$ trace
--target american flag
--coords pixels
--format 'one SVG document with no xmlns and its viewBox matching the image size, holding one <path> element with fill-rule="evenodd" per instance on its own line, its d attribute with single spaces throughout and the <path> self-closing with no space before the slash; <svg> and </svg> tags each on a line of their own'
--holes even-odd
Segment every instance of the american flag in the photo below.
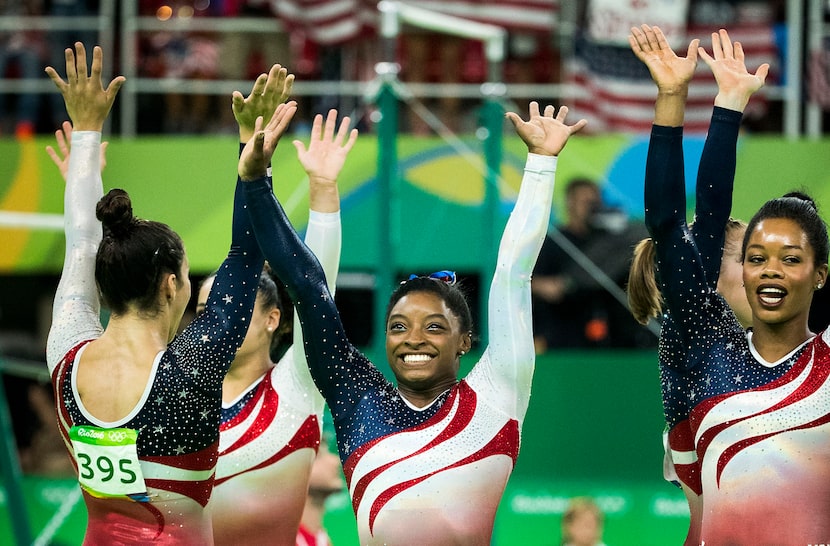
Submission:
<svg viewBox="0 0 830 546">
<path fill-rule="evenodd" d="M 819 48 L 811 52 L 809 68 L 809 91 L 810 99 L 825 110 L 830 110 L 830 40 L 825 40 L 823 48 Z"/>
<path fill-rule="evenodd" d="M 678 2 L 651 2 L 641 0 L 628 3 L 620 1 L 615 8 L 633 10 L 628 16 L 591 13 L 589 17 L 599 18 L 604 24 L 588 23 L 589 30 L 577 37 L 575 54 L 567 64 L 566 82 L 573 91 L 570 97 L 564 98 L 576 118 L 583 117 L 589 120 L 589 126 L 591 132 L 617 132 L 634 133 L 650 131 L 653 119 L 656 88 L 645 65 L 635 57 L 627 42 L 628 29 L 643 22 L 660 26 L 672 41 L 672 45 L 680 55 L 684 55 L 689 42 L 694 38 L 699 38 L 703 47 L 711 53 L 711 33 L 717 31 L 719 27 L 688 24 L 667 17 L 661 20 L 662 10 L 671 3 L 676 10 Z M 772 24 L 763 22 L 730 24 L 727 29 L 732 40 L 741 42 L 745 52 L 747 69 L 753 72 L 764 62 L 770 62 L 771 70 L 766 84 L 775 82 L 778 54 Z M 717 85 L 707 65 L 699 59 L 695 75 L 690 85 L 684 124 L 686 133 L 705 133 L 708 127 Z M 760 117 L 766 112 L 767 102 L 756 93 L 745 110 L 746 117 Z M 656 6 L 655 13 L 647 12 L 649 5 Z M 604 4 L 609 0 L 602 0 L 595 8 Z M 674 11 L 685 16 L 684 10 Z"/>
<path fill-rule="evenodd" d="M 551 33 L 557 26 L 560 0 L 471 0 L 467 1 L 447 0 L 426 0 L 416 1 L 410 0 L 410 3 L 421 8 L 451 15 L 474 21 L 496 25 L 503 27 L 510 31 L 525 31 Z"/>
<path fill-rule="evenodd" d="M 272 8 L 282 21 L 289 29 L 302 31 L 307 39 L 317 44 L 325 45 L 340 44 L 353 40 L 362 34 L 366 26 L 370 24 L 373 17 L 370 9 L 377 8 L 365 0 L 272 0 Z"/>
<path fill-rule="evenodd" d="M 378 0 L 271 0 L 273 10 L 289 28 L 303 30 L 310 41 L 323 45 L 343 43 L 361 36 L 377 35 L 379 30 L 379 19 Z M 557 26 L 560 0 L 428 0 L 420 1 L 408 0 L 412 4 L 422 8 L 479 22 L 498 25 L 512 31 L 522 31 L 550 33 Z"/>
</svg>

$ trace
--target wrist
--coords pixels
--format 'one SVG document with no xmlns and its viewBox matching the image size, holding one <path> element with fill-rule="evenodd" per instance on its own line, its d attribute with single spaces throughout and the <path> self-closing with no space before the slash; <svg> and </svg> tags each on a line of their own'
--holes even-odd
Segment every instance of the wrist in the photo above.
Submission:
<svg viewBox="0 0 830 546">
<path fill-rule="evenodd" d="M 327 186 L 336 186 L 336 178 L 329 178 L 316 175 L 312 175 L 307 173 L 309 178 L 309 183 L 318 185 Z"/>
<path fill-rule="evenodd" d="M 72 127 L 73 131 L 84 131 L 103 132 L 103 123 L 93 122 L 74 122 L 73 120 Z"/>
<path fill-rule="evenodd" d="M 679 98 L 685 100 L 688 95 L 688 83 L 681 84 L 667 85 L 662 86 L 658 86 L 658 97 L 674 97 Z"/>
<path fill-rule="evenodd" d="M 749 101 L 750 96 L 742 94 L 718 93 L 715 98 L 714 105 L 723 108 L 740 112 L 743 112 Z"/>
<path fill-rule="evenodd" d="M 240 180 L 244 182 L 250 182 L 259 180 L 267 178 L 267 173 L 263 172 L 258 174 L 254 173 L 239 173 Z"/>
</svg>

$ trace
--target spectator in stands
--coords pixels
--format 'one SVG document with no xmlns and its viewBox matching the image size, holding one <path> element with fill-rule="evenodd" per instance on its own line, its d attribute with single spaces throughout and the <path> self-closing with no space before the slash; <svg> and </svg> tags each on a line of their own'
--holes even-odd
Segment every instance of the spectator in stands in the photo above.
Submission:
<svg viewBox="0 0 830 546">
<path fill-rule="evenodd" d="M 64 50 L 73 46 L 74 43 L 80 41 L 90 48 L 99 42 L 96 32 L 91 29 L 82 29 L 61 27 L 61 30 L 50 30 L 48 34 L 49 49 L 48 53 L 51 66 L 60 66 L 65 63 Z M 47 15 L 54 17 L 87 17 L 95 15 L 91 5 L 94 0 L 53 0 L 48 2 Z M 60 126 L 68 116 L 61 96 L 57 94 L 50 94 L 50 103 L 52 126 Z"/>
<path fill-rule="evenodd" d="M 273 20 L 273 32 L 265 34 L 256 32 L 223 32 L 220 44 L 220 54 L 221 64 L 218 68 L 221 78 L 228 80 L 252 80 L 262 73 L 266 73 L 273 64 L 278 63 L 286 64 L 286 60 L 291 58 L 290 39 L 276 15 L 274 2 L 263 0 L 230 0 L 221 3 L 220 16 L 237 18 L 252 17 Z M 236 122 L 228 115 L 222 121 L 222 126 L 235 130 Z M 230 110 L 226 109 L 222 111 L 229 115 Z"/>
<path fill-rule="evenodd" d="M 641 347 L 656 344 L 654 336 L 635 323 L 624 304 L 618 302 L 598 280 L 596 275 L 602 275 L 621 288 L 627 276 L 630 250 L 646 233 L 641 223 L 630 221 L 625 214 L 604 204 L 599 186 L 590 178 L 574 178 L 566 187 L 566 221 L 545 239 L 532 278 L 534 333 L 537 352 L 558 348 L 613 347 Z"/>
<path fill-rule="evenodd" d="M 459 38 L 415 29 L 413 29 L 403 35 L 404 42 L 403 77 L 406 81 L 413 83 L 435 82 L 444 84 L 449 83 L 461 83 L 460 68 L 465 41 Z M 438 115 L 441 120 L 452 132 L 460 131 L 460 111 L 461 99 L 457 96 L 445 96 L 438 99 Z M 431 134 L 431 129 L 425 120 L 410 108 L 409 123 L 409 131 L 416 135 L 423 136 Z M 483 57 L 481 61 L 482 71 L 485 67 Z"/>
<path fill-rule="evenodd" d="M 143 41 L 142 66 L 142 75 L 154 78 L 167 78 L 179 80 L 214 80 L 220 77 L 220 53 L 218 39 L 211 32 L 187 32 L 174 28 L 168 31 L 155 32 Z M 215 108 L 216 97 L 209 94 L 180 93 L 172 90 L 164 95 L 164 113 L 161 130 L 171 133 L 203 133 L 215 128 L 220 121 Z M 172 18 L 186 19 L 211 15 L 210 11 L 194 9 L 189 3 L 178 0 L 173 2 L 149 2 L 142 6 L 142 13 L 146 15 L 152 14 L 161 19 Z M 221 111 L 230 111 L 228 107 Z"/>
<path fill-rule="evenodd" d="M 25 30 L 0 31 L 0 79 L 15 78 L 34 80 L 42 76 L 42 61 L 44 53 L 43 39 L 40 32 Z M 41 96 L 36 93 L 21 93 L 16 96 L 16 112 L 6 112 L 8 94 L 0 92 L 0 134 L 9 132 L 13 124 L 15 135 L 20 138 L 30 137 L 35 133 Z M 42 0 L 1 0 L 0 5 L 0 16 L 29 16 L 42 15 Z"/>
</svg>

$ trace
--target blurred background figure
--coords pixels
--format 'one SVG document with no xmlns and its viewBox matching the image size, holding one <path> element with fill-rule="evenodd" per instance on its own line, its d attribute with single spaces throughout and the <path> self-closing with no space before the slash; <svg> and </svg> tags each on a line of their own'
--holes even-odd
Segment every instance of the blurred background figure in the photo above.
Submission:
<svg viewBox="0 0 830 546">
<path fill-rule="evenodd" d="M 570 501 L 569 505 L 562 517 L 562 546 L 605 546 L 602 539 L 604 524 L 604 514 L 597 504 L 590 497 L 576 497 Z"/>
<path fill-rule="evenodd" d="M 48 31 L 48 56 L 50 65 L 59 67 L 65 64 L 64 50 L 74 46 L 75 42 L 79 41 L 83 43 L 89 48 L 100 43 L 96 32 L 90 30 L 63 29 Z M 98 10 L 98 0 L 48 0 L 46 10 L 47 16 L 62 17 L 86 17 L 96 15 Z M 60 127 L 62 122 L 68 118 L 62 97 L 58 94 L 53 93 L 48 96 L 51 118 L 50 127 Z M 35 76 L 40 77 L 39 69 Z"/>
<path fill-rule="evenodd" d="M 27 30 L 13 30 L 11 31 L 0 31 L 0 79 L 34 79 L 42 77 L 43 62 L 45 47 L 42 32 Z M 0 135 L 13 133 L 19 138 L 31 137 L 36 131 L 41 95 L 34 93 L 20 93 L 14 96 L 14 108 L 10 108 L 7 94 L 0 93 Z M 0 16 L 28 16 L 43 15 L 43 0 L 0 0 Z"/>
<path fill-rule="evenodd" d="M 171 25 L 171 29 L 142 35 L 141 46 L 141 75 L 145 77 L 169 79 L 179 81 L 219 80 L 223 68 L 230 65 L 236 67 L 237 60 L 222 50 L 222 55 L 227 55 L 220 64 L 220 41 L 215 33 L 202 31 L 189 31 L 182 25 Z M 211 94 L 177 92 L 176 87 L 167 83 L 168 91 L 162 95 L 164 116 L 158 130 L 168 133 L 204 133 L 217 129 L 219 121 L 217 110 L 230 112 L 228 105 L 224 103 L 223 108 L 217 108 L 220 98 Z M 215 9 L 194 9 L 192 2 L 177 0 L 171 2 L 146 0 L 141 6 L 141 15 L 154 16 L 160 20 L 177 20 L 185 21 L 195 17 L 206 17 L 217 14 Z M 254 80 L 258 74 L 248 78 L 247 74 L 239 72 L 236 79 Z M 229 37 L 236 35 L 228 32 Z"/>
<path fill-rule="evenodd" d="M 333 495 L 344 490 L 345 483 L 341 468 L 339 457 L 329 449 L 329 442 L 323 438 L 312 466 L 309 481 L 309 489 L 297 537 L 296 546 L 328 546 L 332 544 L 324 525 L 323 519 L 326 511 L 326 500 Z"/>
<path fill-rule="evenodd" d="M 633 221 L 621 210 L 611 207 L 604 202 L 599 185 L 589 178 L 574 178 L 567 184 L 565 196 L 566 220 L 547 236 L 543 244 L 532 279 L 534 334 L 537 353 L 563 348 L 610 347 L 647 347 L 656 345 L 656 337 L 632 320 L 625 304 L 618 301 L 599 281 L 598 276 L 606 277 L 614 286 L 621 288 L 626 281 L 631 249 L 647 233 L 641 222 Z"/>
</svg>

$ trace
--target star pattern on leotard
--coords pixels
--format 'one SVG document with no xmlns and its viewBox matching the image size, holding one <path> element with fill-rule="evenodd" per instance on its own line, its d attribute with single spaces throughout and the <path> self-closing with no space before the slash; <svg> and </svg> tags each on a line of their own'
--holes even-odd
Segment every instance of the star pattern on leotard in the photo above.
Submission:
<svg viewBox="0 0 830 546">
<path fill-rule="evenodd" d="M 673 316 L 668 322 L 664 322 L 664 334 L 661 338 L 659 352 L 664 409 L 667 422 L 670 428 L 687 418 L 694 407 L 713 396 L 756 388 L 781 377 L 797 359 L 798 352 L 786 361 L 772 367 L 763 365 L 752 356 L 747 335 L 722 297 L 714 292 L 699 296 L 701 304 L 707 297 L 711 305 L 707 307 L 690 299 L 687 308 L 694 310 L 686 327 L 691 332 L 698 332 L 690 343 L 682 340 L 674 333 L 665 331 L 666 327 L 675 328 Z M 686 389 L 678 391 L 676 385 L 686 385 Z"/>
</svg>

